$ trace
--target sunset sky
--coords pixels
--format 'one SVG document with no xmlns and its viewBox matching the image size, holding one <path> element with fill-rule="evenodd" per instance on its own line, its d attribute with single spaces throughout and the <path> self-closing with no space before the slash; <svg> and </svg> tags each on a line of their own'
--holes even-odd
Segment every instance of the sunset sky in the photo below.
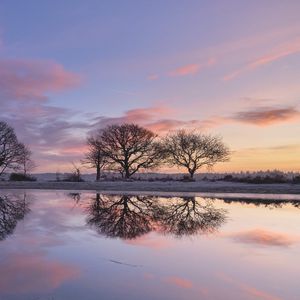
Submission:
<svg viewBox="0 0 300 300">
<path fill-rule="evenodd" d="M 83 157 L 86 136 L 96 129 L 111 123 L 134 122 L 144 126 L 162 135 L 179 128 L 196 129 L 202 132 L 221 135 L 233 152 L 231 161 L 217 165 L 214 171 L 238 171 L 275 169 L 300 171 L 300 0 L 207 1 L 167 1 L 98 1 L 54 0 L 48 1 L 30 0 L 22 1 L 0 0 L 0 119 L 7 122 L 14 127 L 20 140 L 30 146 L 38 166 L 36 172 L 68 171 L 72 161 L 77 162 Z"/>
</svg>

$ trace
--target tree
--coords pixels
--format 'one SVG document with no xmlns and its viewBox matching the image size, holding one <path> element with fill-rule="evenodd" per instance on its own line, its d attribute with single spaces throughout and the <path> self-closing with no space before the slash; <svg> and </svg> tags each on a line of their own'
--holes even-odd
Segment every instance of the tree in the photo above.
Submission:
<svg viewBox="0 0 300 300">
<path fill-rule="evenodd" d="M 180 130 L 176 132 L 168 135 L 162 140 L 161 146 L 163 154 L 165 154 L 167 163 L 172 166 L 184 167 L 188 170 L 191 179 L 192 179 L 196 171 L 203 166 L 211 167 L 218 162 L 228 161 L 230 152 L 227 146 L 223 143 L 221 138 L 217 136 L 207 135 L 194 132 L 188 132 L 184 130 Z"/>
<path fill-rule="evenodd" d="M 102 150 L 101 140 L 101 136 L 99 133 L 98 136 L 94 137 L 90 137 L 87 139 L 88 151 L 89 152 L 85 153 L 85 157 L 83 161 L 82 162 L 89 165 L 93 168 L 96 168 L 96 181 L 99 181 L 101 176 L 101 172 L 108 163 L 108 158 Z"/>
<path fill-rule="evenodd" d="M 22 162 L 22 157 L 24 154 L 25 148 L 24 144 L 20 143 L 18 140 L 13 128 L 6 123 L 0 121 L 0 177 L 4 172 L 5 170 L 9 169 L 16 170 L 20 169 Z"/>
<path fill-rule="evenodd" d="M 84 181 L 81 176 L 81 171 L 79 167 L 73 162 L 72 163 L 73 170 L 72 173 L 68 174 L 66 177 L 63 181 L 70 182 L 82 182 Z"/>
<path fill-rule="evenodd" d="M 135 124 L 125 124 L 121 125 L 111 125 L 106 127 L 101 134 L 101 145 L 103 153 L 114 163 L 124 178 L 129 178 L 134 174 L 141 169 L 153 168 L 159 164 L 161 156 L 161 152 L 156 141 L 156 136 L 153 132 Z"/>
<path fill-rule="evenodd" d="M 36 166 L 35 162 L 31 159 L 32 153 L 28 146 L 24 145 L 24 147 L 23 151 L 20 156 L 20 166 L 22 169 L 23 173 L 25 176 L 35 168 Z"/>
</svg>

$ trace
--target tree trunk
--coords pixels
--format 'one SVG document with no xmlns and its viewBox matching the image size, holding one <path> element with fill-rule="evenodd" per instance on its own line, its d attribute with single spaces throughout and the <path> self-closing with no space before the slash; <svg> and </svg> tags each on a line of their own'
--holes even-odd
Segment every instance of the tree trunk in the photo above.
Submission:
<svg viewBox="0 0 300 300">
<path fill-rule="evenodd" d="M 129 167 L 128 158 L 125 158 L 124 163 L 124 169 L 125 175 L 125 179 L 129 179 L 131 174 L 130 173 Z"/>
<path fill-rule="evenodd" d="M 100 181 L 100 176 L 101 172 L 100 174 L 101 169 L 100 171 L 100 167 L 101 166 L 97 165 L 97 170 L 96 177 L 96 181 Z"/>
<path fill-rule="evenodd" d="M 194 175 L 195 171 L 194 170 L 190 170 L 189 168 L 190 179 L 193 180 Z"/>
<path fill-rule="evenodd" d="M 125 179 L 129 179 L 131 174 L 130 173 L 128 169 L 126 169 L 125 172 Z"/>
</svg>

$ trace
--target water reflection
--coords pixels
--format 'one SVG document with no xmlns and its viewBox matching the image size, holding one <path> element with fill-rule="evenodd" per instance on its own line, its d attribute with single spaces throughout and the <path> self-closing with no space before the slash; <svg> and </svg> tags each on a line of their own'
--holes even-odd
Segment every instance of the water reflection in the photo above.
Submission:
<svg viewBox="0 0 300 300">
<path fill-rule="evenodd" d="M 141 196 L 127 196 L 129 195 L 115 196 L 103 195 L 97 194 L 95 199 L 94 199 L 88 209 L 88 214 L 87 223 L 96 229 L 98 233 L 105 235 L 108 237 L 119 237 L 125 239 L 132 239 L 147 233 L 153 229 L 153 223 L 152 225 L 153 215 L 152 202 L 149 197 Z"/>
<path fill-rule="evenodd" d="M 162 225 L 161 227 L 163 232 L 175 234 L 177 236 L 190 235 L 200 233 L 211 233 L 216 231 L 226 220 L 226 211 L 223 209 L 218 209 L 213 206 L 213 201 L 210 199 L 197 199 L 194 197 L 185 197 L 181 198 L 178 198 L 174 201 L 166 203 L 160 207 L 159 220 Z"/>
<path fill-rule="evenodd" d="M 29 212 L 29 208 L 28 203 L 26 200 L 26 193 L 22 196 L 4 195 L 0 195 L 0 241 L 4 240 L 7 236 L 13 233 L 18 221 L 22 220 L 27 213 Z"/>
<path fill-rule="evenodd" d="M 199 197 L 169 197 L 110 195 L 91 193 L 71 193 L 66 200 L 67 192 L 30 191 L 27 197 L 18 191 L 12 192 L 2 191 L 0 206 L 0 225 L 1 235 L 7 227 L 4 237 L 13 232 L 8 238 L 0 243 L 0 300 L 61 299 L 88 300 L 105 299 L 157 300 L 208 299 L 220 300 L 227 299 L 296 299 L 299 292 L 299 266 L 294 263 L 298 260 L 300 251 L 299 218 L 299 202 L 290 202 L 240 199 L 240 201 L 206 199 Z M 200 234 L 212 233 L 218 229 L 218 234 L 208 237 Z M 12 226 L 7 225 L 9 219 Z"/>
<path fill-rule="evenodd" d="M 213 201 L 209 199 L 197 199 L 194 197 L 187 197 L 172 199 L 165 199 L 161 202 L 157 197 L 151 196 L 107 195 L 95 194 L 97 195 L 92 201 L 87 210 L 88 215 L 87 222 L 90 226 L 96 229 L 98 233 L 110 237 L 118 237 L 124 239 L 133 239 L 143 235 L 151 231 L 156 231 L 177 236 L 189 235 L 199 233 L 211 233 L 218 229 L 226 220 L 226 211 L 223 209 L 218 209 L 213 206 Z"/>
</svg>

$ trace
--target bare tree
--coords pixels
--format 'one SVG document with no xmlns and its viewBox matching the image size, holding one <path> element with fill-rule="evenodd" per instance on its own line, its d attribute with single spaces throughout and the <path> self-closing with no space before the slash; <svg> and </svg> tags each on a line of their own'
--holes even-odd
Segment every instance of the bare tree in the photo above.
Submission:
<svg viewBox="0 0 300 300">
<path fill-rule="evenodd" d="M 5 170 L 9 169 L 16 170 L 20 169 L 20 165 L 22 164 L 21 159 L 23 155 L 25 150 L 25 146 L 21 143 L 18 140 L 13 128 L 6 123 L 0 121 L 0 177 L 4 172 Z"/>
<path fill-rule="evenodd" d="M 87 164 L 92 168 L 96 168 L 96 181 L 99 181 L 101 176 L 101 170 L 103 170 L 105 166 L 109 164 L 108 158 L 102 150 L 101 139 L 101 135 L 98 134 L 96 137 L 89 137 L 87 140 L 88 150 L 86 154 L 85 152 L 85 158 L 81 161 L 85 164 Z"/>
<path fill-rule="evenodd" d="M 106 127 L 101 134 L 101 144 L 103 153 L 115 164 L 117 169 L 119 170 L 123 177 L 128 178 L 141 169 L 147 169 L 155 167 L 159 164 L 161 156 L 161 152 L 156 141 L 156 135 L 152 132 L 135 124 L 124 124 L 122 125 L 111 125 Z"/>
<path fill-rule="evenodd" d="M 25 176 L 34 169 L 36 168 L 36 166 L 35 162 L 31 159 L 32 154 L 31 150 L 27 147 L 29 146 L 24 145 L 24 147 L 23 151 L 20 156 L 20 166 L 22 169 L 23 173 Z"/>
<path fill-rule="evenodd" d="M 196 171 L 203 166 L 211 167 L 218 162 L 223 162 L 229 160 L 229 156 L 230 152 L 228 147 L 223 142 L 221 138 L 217 136 L 207 135 L 194 132 L 188 132 L 184 130 L 180 130 L 171 134 L 170 134 L 163 139 L 161 144 L 162 150 L 165 154 L 167 163 L 172 166 L 185 167 L 188 171 L 192 180 Z"/>
</svg>

